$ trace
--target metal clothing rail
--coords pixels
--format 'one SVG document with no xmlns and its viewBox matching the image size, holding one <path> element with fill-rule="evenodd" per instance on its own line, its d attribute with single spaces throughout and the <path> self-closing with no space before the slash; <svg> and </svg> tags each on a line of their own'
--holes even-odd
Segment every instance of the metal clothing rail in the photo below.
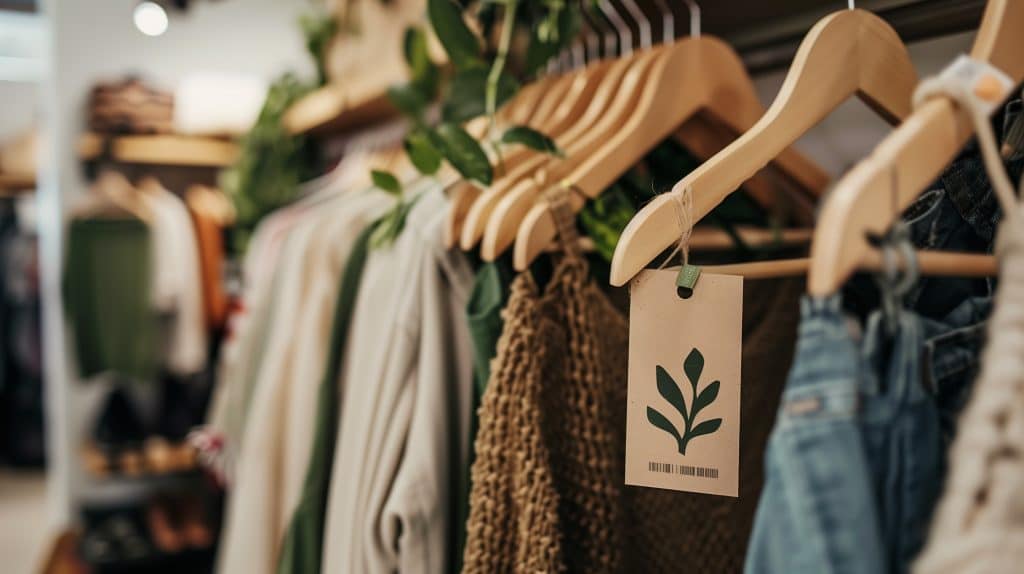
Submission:
<svg viewBox="0 0 1024 574">
<path fill-rule="evenodd" d="M 847 3 L 840 0 L 796 0 L 776 1 L 754 0 L 721 0 L 701 2 L 704 31 L 724 38 L 740 52 L 752 74 L 786 67 L 791 63 L 800 42 L 816 21 L 828 13 L 846 8 Z M 986 2 L 982 0 L 857 0 L 856 7 L 874 12 L 889 22 L 906 43 L 976 29 L 980 23 Z"/>
</svg>

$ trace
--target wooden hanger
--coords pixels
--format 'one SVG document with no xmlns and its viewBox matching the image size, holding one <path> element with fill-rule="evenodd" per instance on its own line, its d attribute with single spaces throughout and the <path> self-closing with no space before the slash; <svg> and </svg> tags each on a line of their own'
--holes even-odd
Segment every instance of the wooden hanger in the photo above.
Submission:
<svg viewBox="0 0 1024 574">
<path fill-rule="evenodd" d="M 555 138 L 556 143 L 562 150 L 572 153 L 569 149 L 572 144 L 585 138 L 589 129 L 597 125 L 606 114 L 630 76 L 629 84 L 634 84 L 642 80 L 642 76 L 646 69 L 641 60 L 632 57 L 615 60 L 602 77 L 594 78 L 598 83 L 592 99 L 576 122 L 560 136 Z M 517 184 L 535 173 L 538 169 L 555 160 L 551 156 L 544 154 L 535 154 L 504 176 L 499 182 L 482 192 L 472 203 L 459 227 L 459 244 L 465 251 L 475 247 L 483 235 L 488 220 L 495 207 L 504 195 Z M 653 55 L 650 51 L 634 57 L 644 56 L 648 59 Z"/>
<path fill-rule="evenodd" d="M 591 64 L 567 75 L 568 83 L 565 91 L 559 94 L 557 98 L 551 98 L 556 105 L 549 110 L 543 110 L 546 103 L 540 105 L 536 118 L 531 119 L 532 126 L 541 131 L 550 138 L 555 139 L 567 132 L 571 127 L 577 123 L 592 101 L 596 92 L 612 65 L 612 61 L 602 60 Z M 551 156 L 523 147 L 508 152 L 499 167 L 505 175 L 532 157 L 539 156 L 545 161 Z"/>
<path fill-rule="evenodd" d="M 749 248 L 774 248 L 807 246 L 812 236 L 813 230 L 800 228 L 775 230 L 746 226 L 738 226 L 732 230 Z M 736 249 L 736 237 L 722 229 L 710 226 L 699 226 L 693 230 L 689 242 L 690 253 L 717 253 L 730 251 Z M 577 240 L 582 251 L 588 253 L 596 251 L 594 242 L 590 237 L 582 236 Z M 546 249 L 550 252 L 557 252 L 563 248 L 558 244 L 553 242 Z M 709 265 L 702 269 L 713 269 Z"/>
<path fill-rule="evenodd" d="M 572 87 L 577 76 L 576 71 L 563 74 L 555 79 L 547 90 L 542 98 L 538 101 L 536 109 L 529 122 L 532 125 L 542 129 L 552 117 L 559 105 L 566 96 Z"/>
<path fill-rule="evenodd" d="M 554 112 L 548 125 L 534 126 L 542 130 L 545 134 L 556 140 L 578 122 L 592 101 L 596 100 L 596 92 L 612 68 L 613 63 L 609 61 L 599 61 L 585 68 L 575 75 L 572 83 L 561 104 Z M 450 195 L 450 206 L 445 233 L 446 245 L 450 248 L 457 244 L 470 209 L 484 192 L 474 185 L 464 182 L 455 186 Z M 515 178 L 533 171 L 537 167 L 523 168 L 523 164 L 531 162 L 531 166 L 541 165 L 548 157 L 532 150 L 522 148 L 509 151 L 496 171 L 497 180 L 493 186 L 501 186 L 507 177 Z"/>
<path fill-rule="evenodd" d="M 104 217 L 133 217 L 149 224 L 153 219 L 153 214 L 148 205 L 139 197 L 138 192 L 127 179 L 121 173 L 110 170 L 106 170 L 99 175 L 90 189 L 92 193 L 87 194 L 75 208 L 73 216 L 77 218 Z"/>
<path fill-rule="evenodd" d="M 804 39 L 778 96 L 764 116 L 735 142 L 678 183 L 672 191 L 656 198 L 631 220 L 619 241 L 611 268 L 611 284 L 622 286 L 665 249 L 678 240 L 681 230 L 676 203 L 687 188 L 692 189 L 694 196 L 694 221 L 702 218 L 745 181 L 842 103 L 855 94 L 890 122 L 908 116 L 917 76 L 905 47 L 894 30 L 877 16 L 862 10 L 845 10 L 830 15 L 818 22 Z M 535 257 L 538 242 L 550 239 L 553 229 L 549 213 L 543 218 L 538 212 L 531 223 L 523 232 L 522 248 L 517 243 L 517 258 L 521 264 Z"/>
<path fill-rule="evenodd" d="M 816 217 L 816 205 L 785 173 L 773 166 L 760 170 L 749 180 L 743 184 L 743 191 L 761 205 L 772 204 L 784 211 L 785 220 L 802 228 L 800 231 L 809 233 Z M 736 134 L 707 115 L 697 115 L 686 122 L 674 134 L 675 139 L 696 158 L 702 162 L 712 157 L 733 142 L 736 138 Z M 822 172 L 822 182 L 828 177 Z"/>
<path fill-rule="evenodd" d="M 924 103 L 897 129 L 878 145 L 870 156 L 859 164 L 840 181 L 823 207 L 812 245 L 808 289 L 810 294 L 820 296 L 835 293 L 848 278 L 869 247 L 865 239 L 868 233 L 880 233 L 889 228 L 898 214 L 908 207 L 927 186 L 937 178 L 964 146 L 974 131 L 967 112 L 946 98 L 937 98 Z M 1024 4 L 1019 0 L 990 0 L 971 53 L 972 58 L 989 62 L 1019 83 L 1024 77 Z M 891 181 L 896 177 L 895 190 Z"/>
<path fill-rule="evenodd" d="M 541 78 L 535 82 L 523 88 L 513 102 L 510 102 L 508 113 L 508 120 L 511 125 L 528 124 L 538 105 L 546 92 L 554 83 L 559 78 L 549 75 Z"/>
<path fill-rule="evenodd" d="M 446 248 L 451 249 L 458 243 L 459 231 L 469 209 L 481 192 L 475 184 L 467 181 L 458 181 L 446 192 L 450 202 L 443 238 Z M 508 102 L 497 111 L 497 118 L 502 124 L 513 125 L 526 124 L 552 79 L 549 75 L 525 86 Z M 475 139 L 484 139 L 490 124 L 486 117 L 478 117 L 468 123 L 465 128 Z M 503 174 L 496 172 L 496 177 L 500 178 Z"/>
<path fill-rule="evenodd" d="M 483 261 L 493 261 L 500 257 L 516 239 L 520 225 L 535 206 L 539 189 L 543 189 L 543 183 L 533 180 L 523 180 L 499 200 L 489 219 L 481 245 L 480 254 Z M 735 139 L 735 132 L 706 117 L 697 115 L 685 122 L 672 136 L 698 158 L 704 160 L 711 157 Z M 778 183 L 789 182 L 790 178 L 765 171 L 757 174 L 743 187 L 755 201 L 767 208 L 773 208 L 780 194 L 786 191 Z M 814 219 L 814 205 L 802 196 L 790 198 L 793 211 L 791 219 L 801 225 L 809 225 Z M 807 173 L 819 173 L 819 188 L 823 189 L 828 177 L 815 166 L 797 154 L 790 156 L 794 164 L 806 167 Z M 549 177 L 542 182 L 550 182 L 553 178 Z"/>
<path fill-rule="evenodd" d="M 587 196 L 595 197 L 672 129 L 699 111 L 705 111 L 743 136 L 682 181 L 693 181 L 731 151 L 742 150 L 748 160 L 748 171 L 727 189 L 731 193 L 743 181 L 772 160 L 792 161 L 793 154 L 779 156 L 796 140 L 796 136 L 780 138 L 772 126 L 795 122 L 785 114 L 790 95 L 818 99 L 818 108 L 834 109 L 843 99 L 835 95 L 825 103 L 807 88 L 806 79 L 824 81 L 822 56 L 852 44 L 856 47 L 862 18 L 858 14 L 850 18 L 839 18 L 835 14 L 812 32 L 811 40 L 804 43 L 803 62 L 798 54 L 796 74 L 791 73 L 780 97 L 769 111 L 764 114 L 738 56 L 727 45 L 713 38 L 688 38 L 676 44 L 671 58 L 655 73 L 644 102 L 626 126 L 618 130 L 601 152 L 589 158 L 567 180 Z M 543 244 L 554 238 L 555 226 L 545 202 L 540 202 L 527 213 L 516 233 L 515 262 L 517 268 L 525 269 L 541 251 Z M 771 147 L 765 146 L 754 156 L 749 144 L 769 137 Z M 862 82 L 851 81 L 852 86 L 843 90 L 847 97 L 856 91 Z M 575 195 L 570 201 L 578 211 L 583 205 L 583 199 Z M 909 58 L 897 38 L 896 44 L 902 49 L 903 61 L 909 66 Z M 809 189 L 821 189 L 819 181 L 804 186 Z M 838 92 L 815 85 L 818 93 Z M 841 21 L 834 29 L 828 25 L 834 20 Z M 854 38 L 844 44 L 838 41 L 850 36 Z M 867 90 L 871 95 L 885 90 Z M 888 103 L 888 98 L 879 97 L 881 102 Z M 795 170 L 794 176 L 800 177 L 801 171 Z M 648 207 L 638 217 L 642 219 Z M 828 66 L 836 66 L 834 59 Z M 706 212 L 697 212 L 698 218 Z M 802 123 L 814 124 L 806 119 Z"/>
<path fill-rule="evenodd" d="M 563 148 L 566 157 L 562 159 L 549 158 L 545 165 L 524 176 L 504 193 L 491 197 L 494 204 L 490 214 L 482 215 L 476 227 L 464 229 L 462 248 L 473 247 L 480 238 L 494 234 L 493 229 L 508 221 L 515 206 L 522 202 L 521 196 L 532 193 L 547 181 L 557 180 L 558 174 L 566 172 L 589 157 L 602 147 L 615 126 L 620 126 L 639 104 L 643 89 L 657 60 L 664 52 L 664 46 L 641 53 L 631 65 L 617 92 L 596 123 L 590 124 L 578 140 L 571 142 Z M 471 241 L 467 241 L 467 230 L 472 230 Z"/>
<path fill-rule="evenodd" d="M 583 117 L 562 137 L 556 139 L 557 146 L 574 154 L 576 150 L 570 150 L 572 142 L 589 137 L 595 124 L 608 119 L 608 109 L 616 104 L 619 87 L 627 81 L 634 82 L 647 71 L 646 61 L 654 55 L 651 50 L 645 50 L 638 53 L 633 53 L 632 30 L 609 0 L 601 0 L 595 4 L 608 19 L 615 31 L 609 38 L 613 47 L 617 38 L 621 56 L 605 75 L 598 90 Z M 528 161 L 502 179 L 500 183 L 486 190 L 475 199 L 467 212 L 458 235 L 461 247 L 466 250 L 472 249 L 479 241 L 484 232 L 485 226 L 496 204 L 507 191 L 553 159 L 545 154 L 537 154 Z M 638 19 L 637 23 L 643 31 L 649 30 Z M 634 17 L 638 13 L 643 17 L 642 12 L 632 11 Z"/>
<path fill-rule="evenodd" d="M 998 275 L 998 262 L 994 256 L 981 254 L 924 251 L 915 251 L 915 257 L 918 271 L 921 275 L 932 276 L 963 277 L 991 277 Z M 747 279 L 763 279 L 806 275 L 811 266 L 811 257 L 785 260 L 702 266 L 703 272 L 741 276 Z M 877 248 L 870 248 L 862 254 L 862 258 L 854 265 L 855 269 L 863 271 L 880 272 L 886 268 L 881 253 Z"/>
</svg>

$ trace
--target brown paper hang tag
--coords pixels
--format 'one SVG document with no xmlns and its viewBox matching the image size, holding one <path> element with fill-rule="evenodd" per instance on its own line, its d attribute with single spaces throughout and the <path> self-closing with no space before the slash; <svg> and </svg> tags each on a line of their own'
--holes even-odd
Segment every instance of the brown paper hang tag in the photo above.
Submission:
<svg viewBox="0 0 1024 574">
<path fill-rule="evenodd" d="M 738 497 L 742 339 L 743 281 L 741 277 L 703 273 L 688 299 L 677 295 L 677 280 L 681 273 L 676 269 L 642 271 L 631 283 L 626 454 L 626 484 Z"/>
</svg>

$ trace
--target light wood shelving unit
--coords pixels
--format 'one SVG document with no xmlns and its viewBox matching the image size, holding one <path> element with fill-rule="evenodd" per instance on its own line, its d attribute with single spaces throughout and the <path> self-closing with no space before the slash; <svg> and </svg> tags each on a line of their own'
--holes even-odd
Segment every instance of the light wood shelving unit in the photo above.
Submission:
<svg viewBox="0 0 1024 574">
<path fill-rule="evenodd" d="M 36 179 L 33 175 L 0 173 L 0 197 L 4 197 L 17 195 L 34 190 L 36 186 Z"/>
<path fill-rule="evenodd" d="M 238 158 L 239 148 L 235 142 L 218 138 L 180 135 L 136 135 L 114 136 L 108 139 L 96 134 L 88 133 L 80 138 L 78 146 L 79 156 L 84 160 L 95 160 L 104 157 L 116 162 L 131 164 L 207 167 L 228 167 Z"/>
<path fill-rule="evenodd" d="M 363 127 L 380 123 L 398 115 L 398 110 L 393 106 L 385 92 L 376 91 L 362 94 L 347 92 L 340 87 L 329 85 L 314 91 L 298 101 L 288 110 L 283 119 L 284 126 L 292 133 L 313 135 L 336 134 L 357 130 Z"/>
</svg>

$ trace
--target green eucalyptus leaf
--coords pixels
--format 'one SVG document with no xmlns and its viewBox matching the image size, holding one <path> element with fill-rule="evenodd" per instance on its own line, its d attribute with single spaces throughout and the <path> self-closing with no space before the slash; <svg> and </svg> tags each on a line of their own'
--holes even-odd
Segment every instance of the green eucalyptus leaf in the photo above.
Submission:
<svg viewBox="0 0 1024 574">
<path fill-rule="evenodd" d="M 682 416 L 685 421 L 689 422 L 690 418 L 683 396 L 680 389 L 671 376 L 664 368 L 659 365 L 656 369 L 657 388 L 660 395 L 674 407 Z"/>
<path fill-rule="evenodd" d="M 695 391 L 704 367 L 704 358 L 698 349 L 694 347 L 684 361 L 684 371 Z"/>
<path fill-rule="evenodd" d="M 411 69 L 416 70 L 418 66 L 422 65 L 424 61 L 429 61 L 426 38 L 423 29 L 417 26 L 411 26 L 406 28 L 403 40 L 403 52 L 407 63 Z"/>
<path fill-rule="evenodd" d="M 525 57 L 525 73 L 531 77 L 544 67 L 548 61 L 571 43 L 572 39 L 577 37 L 580 26 L 580 21 L 575 10 L 570 10 L 553 3 L 548 9 L 547 15 L 532 27 Z"/>
<path fill-rule="evenodd" d="M 429 135 L 421 131 L 414 131 L 408 135 L 404 142 L 404 146 L 410 160 L 420 173 L 427 175 L 432 175 L 436 173 L 440 167 L 443 158 L 440 151 L 437 148 Z"/>
<path fill-rule="evenodd" d="M 289 133 L 282 124 L 281 119 L 291 105 L 315 87 L 302 81 L 292 74 L 285 74 L 271 84 L 258 117 L 248 133 L 240 139 L 240 153 L 233 166 L 221 172 L 220 184 L 232 200 L 238 213 L 238 237 L 235 245 L 243 251 L 249 234 L 263 216 L 293 200 L 299 183 L 312 177 L 317 171 L 317 157 L 313 143 L 309 138 Z"/>
<path fill-rule="evenodd" d="M 396 226 L 396 211 L 393 209 L 388 212 L 378 221 L 370 235 L 369 244 L 372 249 L 377 249 L 388 245 L 397 237 Z"/>
<path fill-rule="evenodd" d="M 652 425 L 668 433 L 674 437 L 678 443 L 681 439 L 679 432 L 675 427 L 665 416 L 655 409 L 647 406 L 647 419 Z"/>
<path fill-rule="evenodd" d="M 420 27 L 408 27 L 405 33 L 403 44 L 405 57 L 411 71 L 412 84 L 429 100 L 434 99 L 439 83 L 440 74 L 438 68 L 430 58 L 426 32 Z"/>
<path fill-rule="evenodd" d="M 327 81 L 327 71 L 326 61 L 329 48 L 332 40 L 339 30 L 339 22 L 330 12 L 319 12 L 314 14 L 307 14 L 300 16 L 300 26 L 305 37 L 307 50 L 313 58 L 316 64 L 318 79 L 318 85 L 325 85 Z"/>
<path fill-rule="evenodd" d="M 371 248 L 375 249 L 389 245 L 401 234 L 409 214 L 422 195 L 421 193 L 409 200 L 397 202 L 395 206 L 379 219 L 374 228 L 369 239 Z"/>
<path fill-rule="evenodd" d="M 704 407 L 709 405 L 715 401 L 718 395 L 720 387 L 720 381 L 714 381 L 703 390 L 700 393 L 694 401 L 692 410 L 694 418 Z"/>
<path fill-rule="evenodd" d="M 407 115 L 416 118 L 420 118 L 427 106 L 428 100 L 418 87 L 412 84 L 404 84 L 389 87 L 387 92 L 389 100 L 402 112 Z"/>
<path fill-rule="evenodd" d="M 587 236 L 594 241 L 596 251 L 607 261 L 611 262 L 616 247 L 622 232 L 636 213 L 636 208 L 629 194 L 624 188 L 620 180 L 595 199 L 588 201 L 579 215 L 579 220 Z"/>
<path fill-rule="evenodd" d="M 490 185 L 493 177 L 493 171 L 486 153 L 479 143 L 467 132 L 457 124 L 449 123 L 443 123 L 436 130 L 436 141 L 440 143 L 439 148 L 442 154 L 460 174 L 466 178 L 480 183 L 484 185 Z"/>
<path fill-rule="evenodd" d="M 446 98 L 442 105 L 442 116 L 445 122 L 462 123 L 486 114 L 486 88 L 489 71 L 484 69 L 472 69 L 457 73 L 451 81 Z M 518 82 L 510 75 L 503 72 L 499 78 L 496 102 L 498 108 L 519 90 Z"/>
<path fill-rule="evenodd" d="M 527 126 L 521 125 L 511 127 L 505 131 L 501 138 L 501 142 L 507 144 L 521 144 L 531 149 L 559 157 L 564 157 L 563 153 L 552 139 L 546 135 Z"/>
<path fill-rule="evenodd" d="M 399 181 L 394 175 L 388 172 L 379 170 L 372 170 L 371 173 L 372 180 L 374 185 L 382 190 L 394 195 L 401 195 L 402 189 L 401 183 Z"/>
<path fill-rule="evenodd" d="M 451 0 L 428 0 L 427 7 L 430 22 L 440 42 L 448 55 L 450 60 L 457 70 L 463 70 L 482 67 L 485 65 L 481 57 L 481 47 L 479 39 L 469 28 L 463 18 L 463 11 L 461 7 Z"/>
</svg>

